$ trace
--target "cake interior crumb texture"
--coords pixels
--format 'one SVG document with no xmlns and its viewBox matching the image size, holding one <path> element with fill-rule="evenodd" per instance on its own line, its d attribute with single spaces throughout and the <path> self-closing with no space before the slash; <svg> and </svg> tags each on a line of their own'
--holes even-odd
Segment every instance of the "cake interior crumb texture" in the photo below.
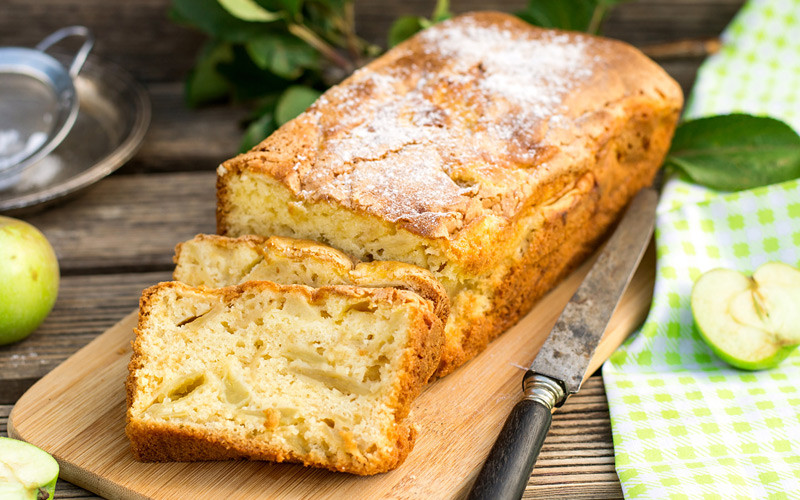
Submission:
<svg viewBox="0 0 800 500">
<path fill-rule="evenodd" d="M 375 474 L 398 466 L 413 446 L 415 430 L 407 418 L 410 405 L 437 364 L 442 338 L 441 323 L 433 313 L 430 303 L 409 292 L 391 289 L 365 289 L 354 287 L 325 287 L 283 286 L 268 282 L 250 282 L 238 287 L 208 290 L 173 282 L 155 286 L 144 292 L 128 383 L 128 433 L 136 459 L 151 461 L 245 458 L 295 462 L 358 474 Z"/>
<path fill-rule="evenodd" d="M 216 235 L 200 234 L 176 246 L 174 280 L 193 286 L 216 288 L 240 284 L 252 280 L 265 280 L 283 284 L 297 284 L 315 287 L 338 285 L 354 285 L 366 287 L 391 287 L 409 290 L 432 302 L 435 312 L 444 324 L 448 321 L 450 301 L 445 289 L 429 271 L 410 264 L 393 261 L 361 262 L 333 248 L 315 242 L 275 236 L 267 238 L 250 235 L 237 238 L 230 238 Z"/>
<path fill-rule="evenodd" d="M 507 14 L 487 12 L 464 15 L 438 24 L 400 44 L 321 96 L 309 109 L 248 152 L 220 165 L 217 182 L 217 222 L 219 234 L 234 236 L 249 234 L 290 236 L 323 242 L 363 260 L 396 260 L 429 269 L 447 290 L 452 306 L 446 329 L 446 345 L 438 375 L 445 375 L 483 350 L 489 341 L 517 322 L 539 298 L 591 253 L 637 190 L 651 183 L 669 147 L 683 101 L 680 87 L 659 66 L 626 43 L 583 34 L 535 28 Z"/>
</svg>

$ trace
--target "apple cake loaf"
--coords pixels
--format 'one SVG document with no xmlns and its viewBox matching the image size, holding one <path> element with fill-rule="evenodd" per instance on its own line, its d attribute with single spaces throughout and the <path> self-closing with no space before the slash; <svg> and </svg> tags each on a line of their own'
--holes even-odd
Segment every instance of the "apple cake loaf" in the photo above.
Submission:
<svg viewBox="0 0 800 500">
<path fill-rule="evenodd" d="M 297 284 L 315 287 L 338 285 L 353 285 L 365 287 L 392 287 L 410 290 L 431 301 L 437 315 L 445 325 L 449 316 L 450 302 L 447 293 L 430 271 L 405 263 L 390 261 L 361 262 L 338 250 L 312 241 L 281 237 L 246 236 L 231 238 L 215 235 L 200 234 L 176 246 L 174 260 L 176 266 L 172 279 L 191 285 L 219 288 L 254 280 L 266 280 L 284 284 Z"/>
<path fill-rule="evenodd" d="M 140 304 L 140 314 L 127 383 L 127 432 L 135 458 L 145 461 L 186 461 L 242 458 L 293 462 L 363 475 L 379 473 L 399 466 L 413 446 L 416 431 L 408 417 L 410 406 L 438 364 L 444 328 L 429 302 L 412 292 L 390 288 L 366 288 L 347 286 L 313 288 L 300 285 L 281 285 L 266 281 L 251 281 L 241 285 L 217 289 L 196 288 L 177 282 L 162 283 L 144 291 Z"/>
<path fill-rule="evenodd" d="M 220 165 L 217 180 L 217 225 L 220 235 L 279 235 L 320 241 L 363 260 L 395 260 L 427 268 L 442 282 L 451 300 L 451 315 L 446 327 L 446 346 L 437 375 L 445 375 L 483 349 L 490 340 L 508 328 L 594 248 L 638 189 L 651 183 L 669 147 L 683 101 L 680 87 L 658 65 L 626 43 L 578 33 L 539 29 L 505 13 L 470 13 L 436 25 L 400 44 L 321 96 L 310 108 L 249 151 Z"/>
</svg>

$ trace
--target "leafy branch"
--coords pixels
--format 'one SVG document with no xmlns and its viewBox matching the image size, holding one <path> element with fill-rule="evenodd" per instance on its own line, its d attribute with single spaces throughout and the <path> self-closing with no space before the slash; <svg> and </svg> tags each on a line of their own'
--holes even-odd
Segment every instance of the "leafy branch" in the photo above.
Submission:
<svg viewBox="0 0 800 500">
<path fill-rule="evenodd" d="M 369 59 L 380 53 L 381 49 L 358 37 L 355 32 L 353 2 L 345 0 L 173 0 L 170 16 L 178 22 L 190 25 L 209 35 L 210 39 L 199 53 L 197 62 L 187 79 L 185 93 L 186 102 L 193 107 L 213 102 L 231 99 L 250 103 L 253 110 L 248 128 L 243 138 L 242 149 L 248 149 L 311 104 L 325 89 L 341 80 Z"/>
</svg>

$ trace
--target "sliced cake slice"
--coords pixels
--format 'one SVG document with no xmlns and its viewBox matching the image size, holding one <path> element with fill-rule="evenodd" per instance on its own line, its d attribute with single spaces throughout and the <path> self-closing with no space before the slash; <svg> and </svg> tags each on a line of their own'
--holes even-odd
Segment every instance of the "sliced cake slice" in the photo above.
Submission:
<svg viewBox="0 0 800 500">
<path fill-rule="evenodd" d="M 336 249 L 313 241 L 275 236 L 271 237 L 247 236 L 232 238 L 214 235 L 201 234 L 176 246 L 174 279 L 190 285 L 216 288 L 238 284 L 252 280 L 266 280 L 286 284 L 300 284 L 315 287 L 334 285 L 355 285 L 367 287 L 392 287 L 410 290 L 431 301 L 438 316 L 446 324 L 450 309 L 450 300 L 445 289 L 429 270 L 413 265 L 394 261 L 362 262 Z"/>
<path fill-rule="evenodd" d="M 444 329 L 430 302 L 407 290 L 342 286 L 314 288 L 298 285 L 281 285 L 267 281 L 251 281 L 241 285 L 217 289 L 196 288 L 177 282 L 162 283 L 144 291 L 127 384 L 127 432 L 135 458 L 144 461 L 184 461 L 237 459 L 287 461 L 363 475 L 385 472 L 400 465 L 414 445 L 415 429 L 408 419 L 409 407 L 439 363 Z"/>
</svg>

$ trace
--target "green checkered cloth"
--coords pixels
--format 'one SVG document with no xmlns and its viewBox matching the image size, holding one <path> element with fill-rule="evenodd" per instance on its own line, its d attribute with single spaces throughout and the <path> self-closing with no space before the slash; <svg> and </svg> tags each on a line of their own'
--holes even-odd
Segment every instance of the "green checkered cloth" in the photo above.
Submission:
<svg viewBox="0 0 800 500">
<path fill-rule="evenodd" d="M 780 261 L 800 267 L 800 184 L 798 180 L 736 193 L 719 193 L 673 177 L 666 183 L 657 213 L 656 230 L 657 256 L 656 283 L 651 311 L 643 327 L 603 365 L 603 374 L 610 410 L 617 470 L 626 498 L 688 499 L 701 498 L 800 498 L 800 351 L 796 351 L 776 369 L 747 373 L 730 367 L 716 357 L 694 330 L 689 298 L 695 278 L 715 267 L 733 268 L 749 274 L 766 261 Z M 800 130 L 800 0 L 749 1 L 724 33 L 722 50 L 703 64 L 686 112 L 691 117 L 739 111 L 774 116 Z"/>
</svg>

